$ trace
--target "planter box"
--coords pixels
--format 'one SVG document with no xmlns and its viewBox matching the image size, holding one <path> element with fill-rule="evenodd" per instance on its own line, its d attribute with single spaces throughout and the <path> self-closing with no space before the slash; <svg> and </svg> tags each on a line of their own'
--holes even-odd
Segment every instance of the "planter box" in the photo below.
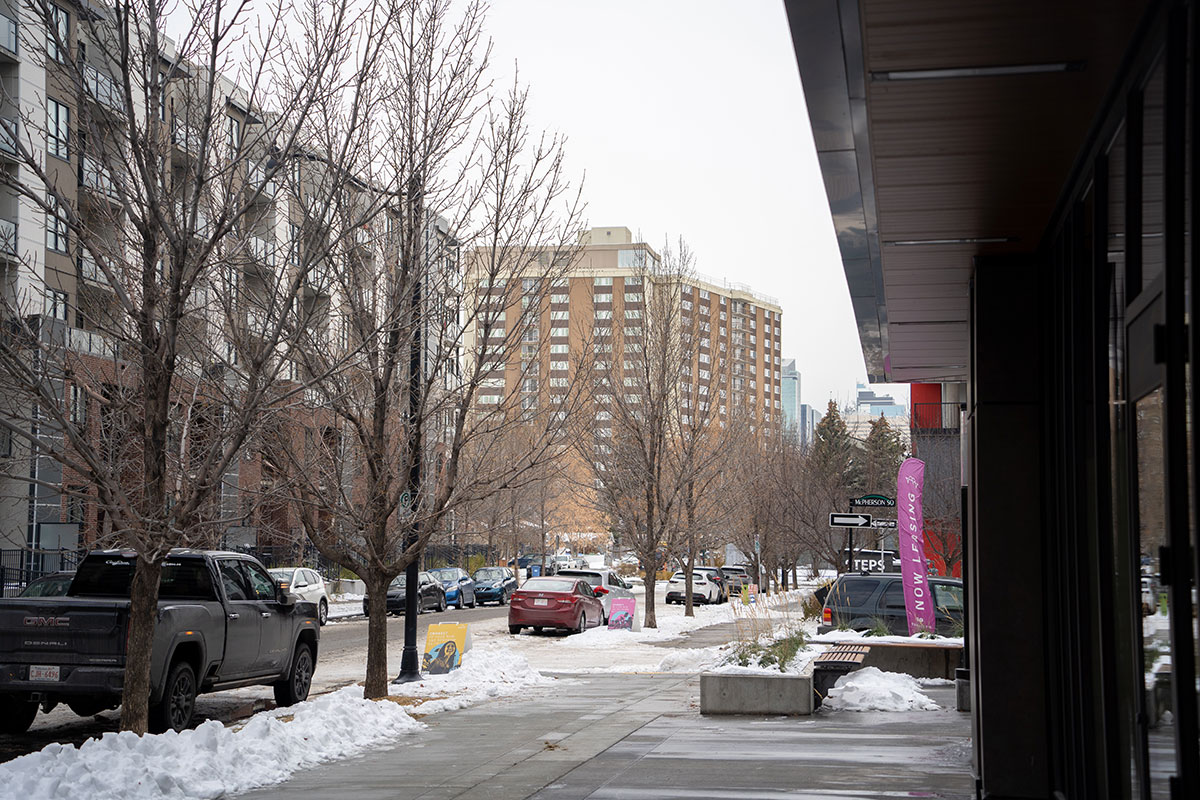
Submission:
<svg viewBox="0 0 1200 800">
<path fill-rule="evenodd" d="M 813 710 L 813 693 L 811 677 L 798 675 L 771 675 L 703 673 L 701 677 L 701 714 L 760 715 L 810 715 Z"/>
</svg>

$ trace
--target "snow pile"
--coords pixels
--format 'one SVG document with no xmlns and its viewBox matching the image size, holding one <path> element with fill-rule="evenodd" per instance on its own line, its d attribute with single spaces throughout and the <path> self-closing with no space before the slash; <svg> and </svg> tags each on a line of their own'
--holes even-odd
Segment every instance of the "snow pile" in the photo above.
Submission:
<svg viewBox="0 0 1200 800">
<path fill-rule="evenodd" d="M 531 667 L 526 658 L 502 646 L 483 645 L 474 647 L 463 656 L 462 666 L 448 673 L 439 675 L 427 675 L 419 682 L 392 685 L 391 691 L 396 694 L 430 698 L 414 710 L 424 714 L 460 709 L 488 699 L 512 695 L 528 687 L 553 683 L 554 679 L 545 676 Z"/>
<path fill-rule="evenodd" d="M 934 701 L 920 691 L 920 686 L 915 679 L 907 674 L 884 672 L 874 667 L 866 667 L 839 678 L 823 704 L 830 709 L 850 711 L 913 711 L 936 710 L 940 708 Z"/>
<path fill-rule="evenodd" d="M 9 796 L 46 800 L 87 798 L 91 800 L 175 800 L 222 797 L 284 780 L 301 768 L 353 755 L 424 727 L 396 703 L 364 701 L 359 687 L 349 687 L 295 706 L 256 715 L 242 728 L 228 728 L 213 719 L 191 730 L 139 737 L 131 732 L 110 732 L 77 748 L 55 744 L 0 765 L 0 781 Z"/>
</svg>

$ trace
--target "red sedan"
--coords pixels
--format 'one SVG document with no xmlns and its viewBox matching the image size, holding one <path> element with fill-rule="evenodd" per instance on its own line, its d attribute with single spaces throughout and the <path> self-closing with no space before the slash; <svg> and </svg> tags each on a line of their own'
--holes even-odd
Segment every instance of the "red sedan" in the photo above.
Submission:
<svg viewBox="0 0 1200 800">
<path fill-rule="evenodd" d="M 541 632 L 542 628 L 561 628 L 571 632 L 581 632 L 586 628 L 600 625 L 603 619 L 603 605 L 596 595 L 607 591 L 602 587 L 592 588 L 585 580 L 551 577 L 536 577 L 530 579 L 512 595 L 508 614 L 509 632 L 516 635 L 525 627 L 532 627 L 535 632 Z"/>
</svg>

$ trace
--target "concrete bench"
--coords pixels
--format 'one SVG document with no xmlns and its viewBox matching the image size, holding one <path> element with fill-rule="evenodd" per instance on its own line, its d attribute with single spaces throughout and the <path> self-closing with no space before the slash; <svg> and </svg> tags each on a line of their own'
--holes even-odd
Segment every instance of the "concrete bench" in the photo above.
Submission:
<svg viewBox="0 0 1200 800">
<path fill-rule="evenodd" d="M 716 715 L 810 715 L 813 710 L 813 696 L 812 679 L 808 676 L 777 674 L 702 673 L 701 678 L 701 713 Z"/>
</svg>

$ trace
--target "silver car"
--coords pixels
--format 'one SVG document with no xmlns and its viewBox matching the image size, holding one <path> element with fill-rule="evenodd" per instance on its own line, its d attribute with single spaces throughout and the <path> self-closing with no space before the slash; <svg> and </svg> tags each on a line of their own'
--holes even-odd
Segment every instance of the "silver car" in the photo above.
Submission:
<svg viewBox="0 0 1200 800">
<path fill-rule="evenodd" d="M 280 587 L 298 596 L 301 600 L 317 604 L 319 624 L 323 626 L 328 621 L 329 605 L 329 596 L 324 580 L 312 569 L 300 567 L 284 567 L 268 570 Z"/>
<path fill-rule="evenodd" d="M 634 597 L 629 587 L 619 575 L 607 568 L 562 568 L 556 573 L 556 577 L 573 577 L 586 580 L 593 590 L 600 587 L 606 590 L 598 596 L 602 603 L 604 611 L 604 624 L 606 624 L 610 615 L 613 598 L 630 598 Z"/>
</svg>

